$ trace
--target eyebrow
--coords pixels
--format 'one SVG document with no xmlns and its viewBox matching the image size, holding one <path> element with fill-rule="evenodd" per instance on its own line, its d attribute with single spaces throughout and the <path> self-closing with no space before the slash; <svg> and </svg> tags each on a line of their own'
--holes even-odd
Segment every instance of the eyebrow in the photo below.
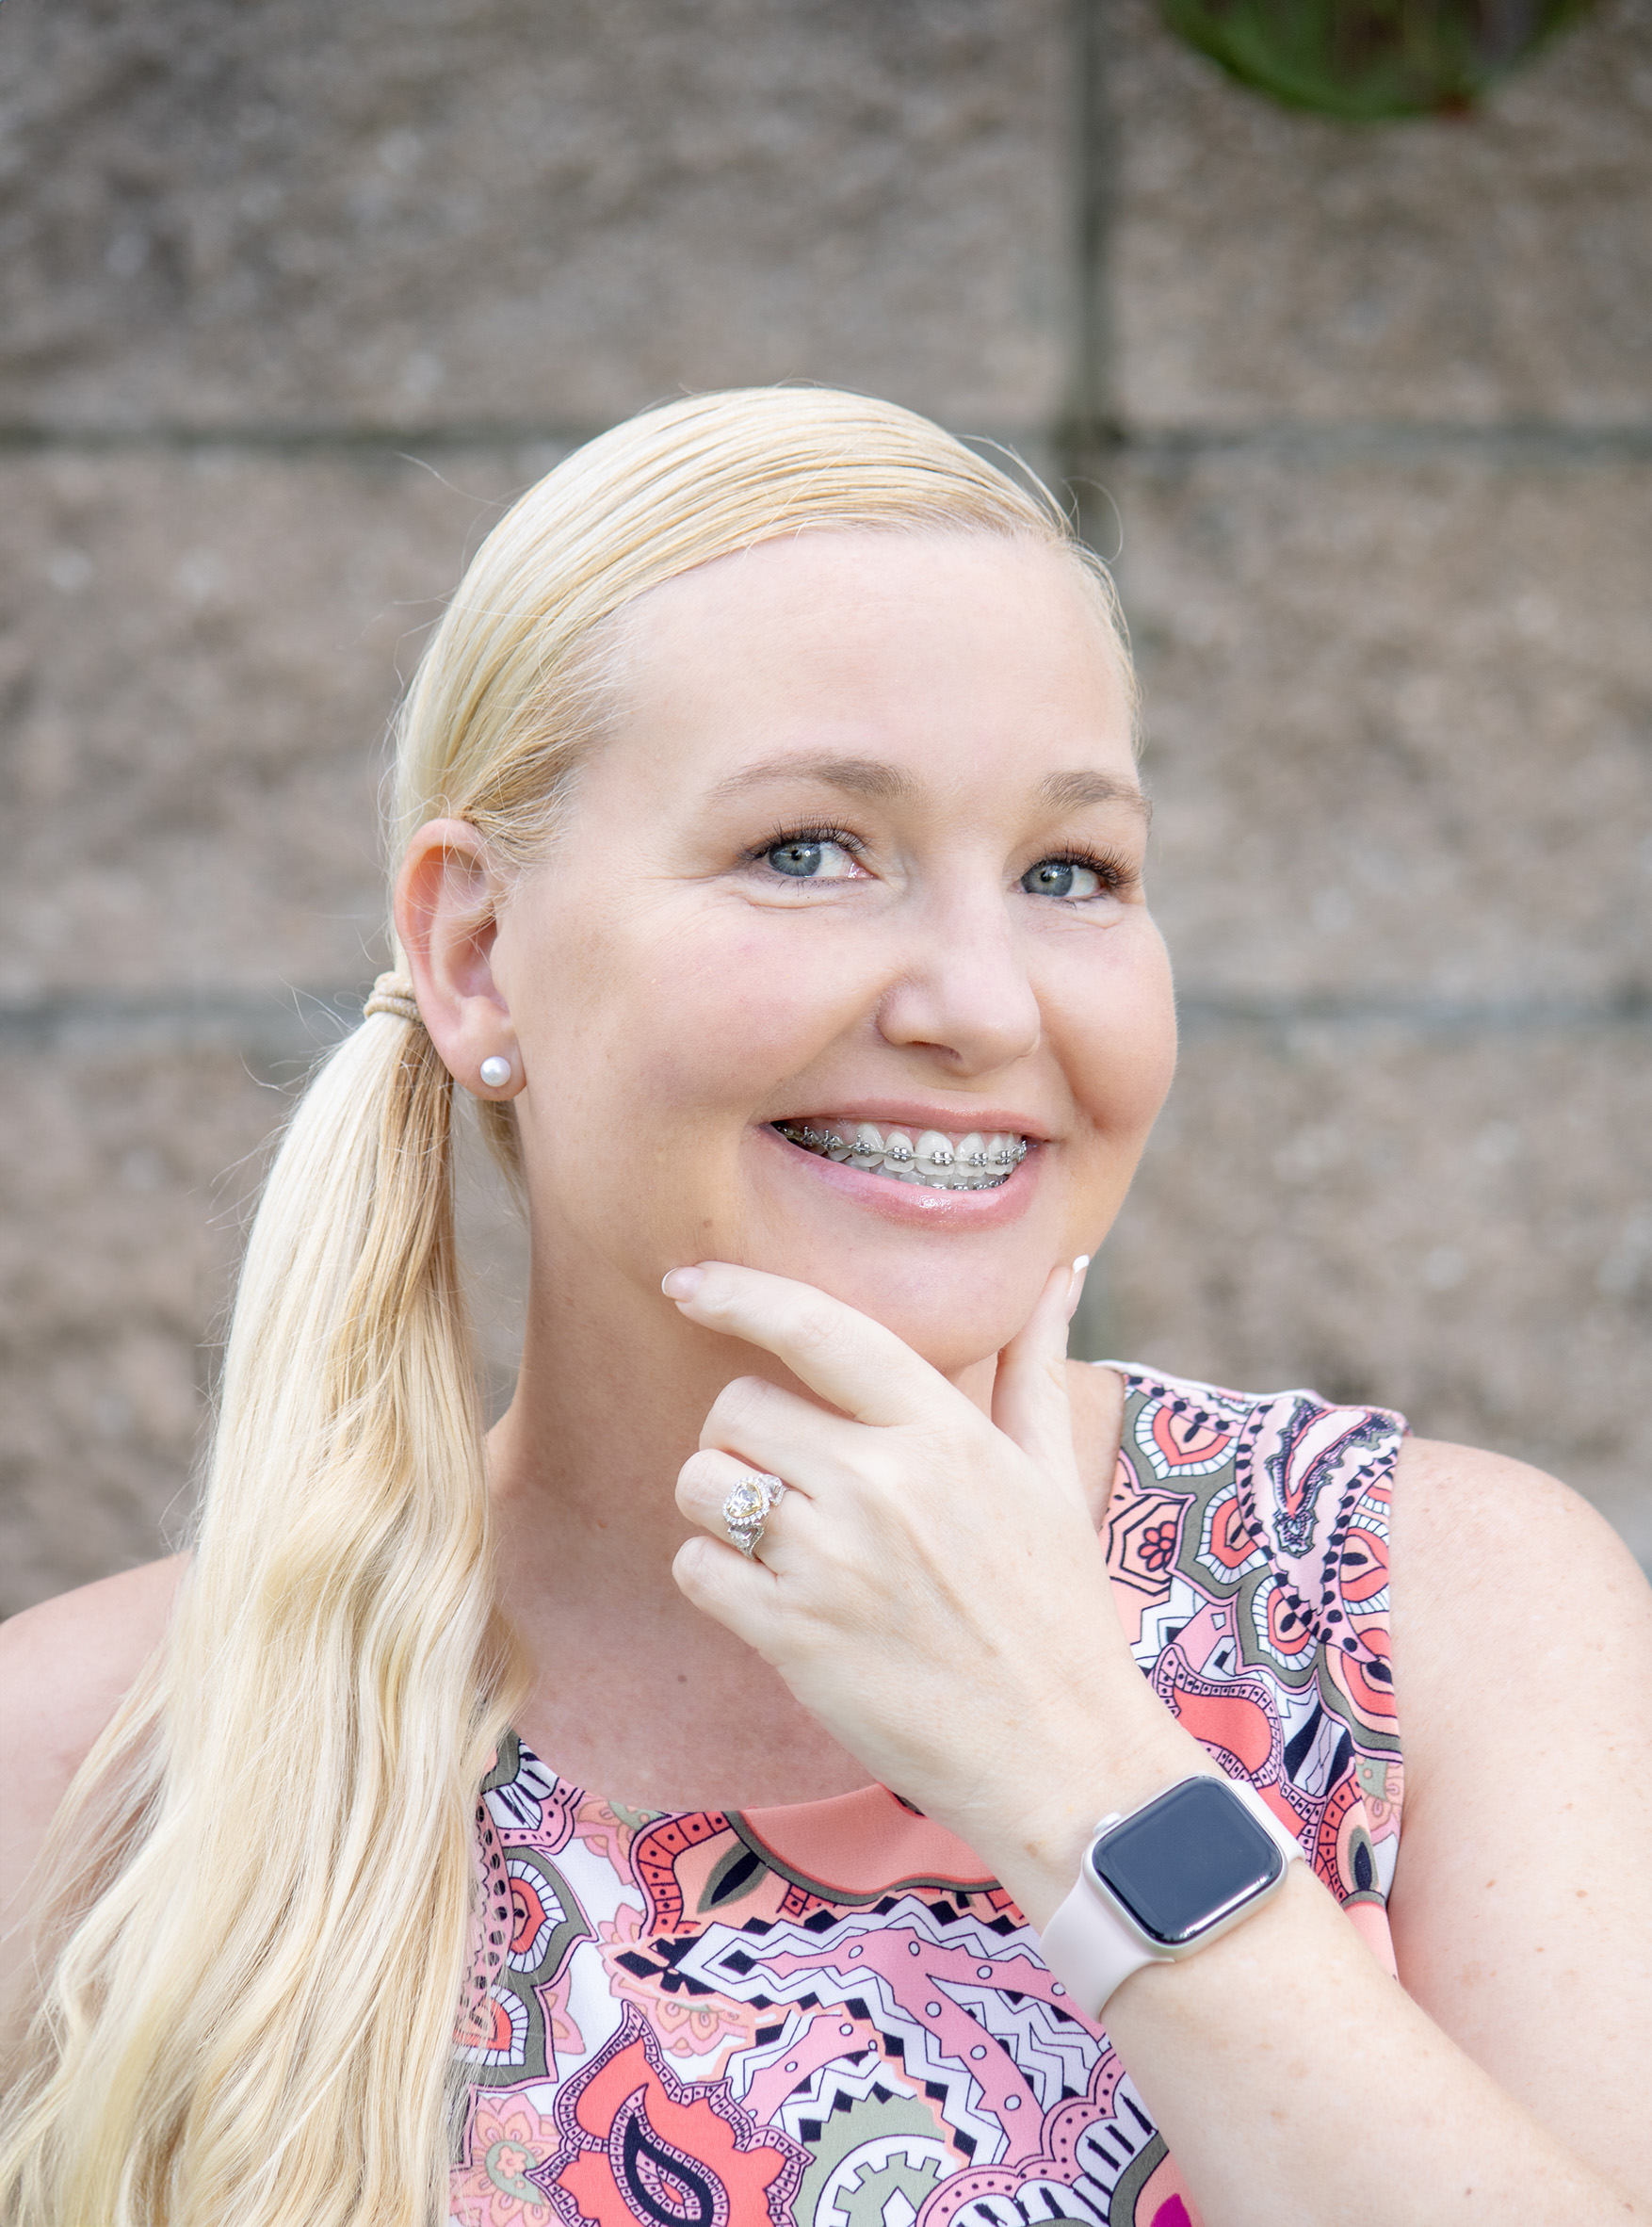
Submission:
<svg viewBox="0 0 1652 2227">
<path fill-rule="evenodd" d="M 1042 800 L 1056 810 L 1116 803 L 1131 807 L 1146 819 L 1151 817 L 1151 803 L 1137 784 L 1098 770 L 1080 770 L 1051 773 L 1041 786 Z"/>
<path fill-rule="evenodd" d="M 786 756 L 755 761 L 722 778 L 710 792 L 709 802 L 721 803 L 762 786 L 783 780 L 809 780 L 874 801 L 899 801 L 912 797 L 917 785 L 907 772 L 880 760 L 849 756 L 806 758 Z M 1124 804 L 1149 818 L 1149 801 L 1134 783 L 1100 770 L 1075 770 L 1051 773 L 1040 786 L 1041 802 L 1057 810 L 1109 804 Z"/>
<path fill-rule="evenodd" d="M 892 801 L 910 797 L 915 786 L 909 774 L 880 760 L 849 756 L 807 758 L 786 756 L 754 762 L 723 778 L 710 792 L 710 802 L 721 802 L 757 787 L 780 780 L 810 780 L 875 801 Z"/>
</svg>

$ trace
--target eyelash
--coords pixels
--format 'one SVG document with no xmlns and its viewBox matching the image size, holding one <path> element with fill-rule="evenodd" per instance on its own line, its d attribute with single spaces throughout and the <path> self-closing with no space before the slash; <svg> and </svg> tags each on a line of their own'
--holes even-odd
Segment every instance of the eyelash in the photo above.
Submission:
<svg viewBox="0 0 1652 2227">
<path fill-rule="evenodd" d="M 1095 873 L 1106 890 L 1112 894 L 1128 885 L 1134 876 L 1125 862 L 1116 857 L 1082 850 L 1068 849 L 1047 854 L 1033 862 L 1035 866 L 1046 863 L 1082 867 Z M 1065 900 L 1069 902 L 1084 901 Z"/>
<path fill-rule="evenodd" d="M 851 857 L 858 859 L 864 853 L 865 846 L 858 837 L 848 831 L 831 824 L 811 824 L 803 826 L 778 827 L 744 853 L 745 862 L 761 865 L 770 852 L 793 844 L 818 844 L 830 842 L 839 846 Z"/>
<path fill-rule="evenodd" d="M 847 830 L 831 823 L 813 823 L 801 826 L 777 826 L 765 838 L 743 853 L 746 863 L 760 866 L 771 851 L 789 844 L 835 843 L 852 858 L 860 858 L 866 850 L 862 840 Z M 1117 857 L 1078 849 L 1065 849 L 1034 861 L 1034 865 L 1049 862 L 1085 868 L 1096 874 L 1105 890 L 1111 894 L 1127 886 L 1133 878 L 1130 869 Z M 1088 901 L 1068 899 L 1056 902 L 1079 904 Z"/>
</svg>

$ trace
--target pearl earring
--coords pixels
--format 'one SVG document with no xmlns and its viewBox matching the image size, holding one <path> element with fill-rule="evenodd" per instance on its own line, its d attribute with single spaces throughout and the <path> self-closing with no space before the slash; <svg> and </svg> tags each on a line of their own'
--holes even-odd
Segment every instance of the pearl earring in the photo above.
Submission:
<svg viewBox="0 0 1652 2227">
<path fill-rule="evenodd" d="M 510 1059 L 500 1055 L 493 1055 L 480 1062 L 479 1079 L 487 1088 L 494 1090 L 503 1088 L 512 1079 L 512 1067 Z"/>
</svg>

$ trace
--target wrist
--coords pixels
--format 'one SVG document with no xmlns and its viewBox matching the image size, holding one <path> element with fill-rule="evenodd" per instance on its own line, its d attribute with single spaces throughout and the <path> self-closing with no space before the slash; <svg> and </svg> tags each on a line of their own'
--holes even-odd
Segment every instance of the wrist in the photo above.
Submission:
<svg viewBox="0 0 1652 2227">
<path fill-rule="evenodd" d="M 1207 1751 L 1155 1701 L 1148 1721 L 1134 1728 L 1128 1740 L 1097 1737 L 1093 1720 L 1080 1737 L 1050 1753 L 1036 1788 L 1024 1780 L 1021 1798 L 996 1832 L 977 1834 L 973 1843 L 1034 1927 L 1041 1930 L 1073 1889 L 1101 1817 L 1133 1812 L 1180 1780 L 1199 1774 L 1223 1777 Z"/>
<path fill-rule="evenodd" d="M 1299 1841 L 1247 1781 L 1198 1771 L 1183 1778 L 1132 1812 L 1102 1820 L 1084 1858 L 1078 1880 L 1040 1934 L 1044 1960 L 1083 2015 L 1100 2024 L 1115 1992 L 1134 1974 L 1151 1965 L 1182 1962 L 1254 1916 L 1284 1888 L 1288 1873 L 1302 1855 Z"/>
</svg>

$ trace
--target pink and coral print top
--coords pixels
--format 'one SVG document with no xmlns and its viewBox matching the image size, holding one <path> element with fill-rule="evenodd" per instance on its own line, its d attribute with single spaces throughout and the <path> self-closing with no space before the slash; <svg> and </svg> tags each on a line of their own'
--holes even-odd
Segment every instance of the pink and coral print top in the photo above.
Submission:
<svg viewBox="0 0 1652 2227">
<path fill-rule="evenodd" d="M 795 1808 L 680 1814 L 647 1812 L 573 1787 L 514 1740 L 506 1742 L 477 1813 L 485 1890 L 476 1975 L 459 2040 L 468 2089 L 449 2201 L 461 2227 L 1196 2227 L 1198 2214 L 1146 2106 L 1104 2033 L 1075 2012 L 1039 1959 L 1037 1936 L 966 1846 L 879 1787 Z M 1385 1906 L 1400 1841 L 1401 1773 L 1387 1645 L 1386 1536 L 1390 1478 L 1405 1425 L 1388 1411 L 1330 1406 L 1305 1390 L 1260 1398 L 1126 1370 L 1126 1421 L 1105 1527 L 1115 1600 L 1142 1674 L 1225 1771 L 1249 1780 L 1290 1828 L 1376 1954 L 1393 1967 Z"/>
</svg>

